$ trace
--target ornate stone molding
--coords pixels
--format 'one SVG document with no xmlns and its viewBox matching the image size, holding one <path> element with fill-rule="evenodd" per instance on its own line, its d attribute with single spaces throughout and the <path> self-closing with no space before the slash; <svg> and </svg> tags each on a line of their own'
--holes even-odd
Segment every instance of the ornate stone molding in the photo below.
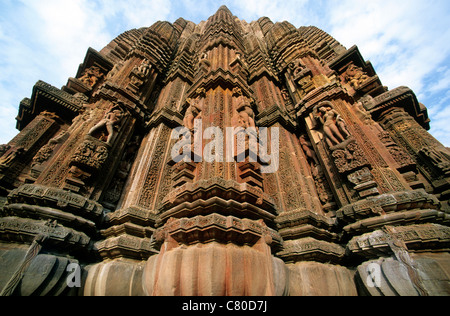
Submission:
<svg viewBox="0 0 450 316">
<path fill-rule="evenodd" d="M 398 239 L 404 242 L 410 251 L 418 251 L 431 250 L 436 247 L 443 249 L 449 248 L 450 242 L 450 229 L 449 227 L 436 224 L 426 224 L 422 225 L 399 226 L 395 228 L 396 232 L 394 237 L 381 230 L 377 230 L 354 238 L 348 243 L 347 248 L 351 253 L 363 256 L 369 258 L 376 258 L 380 256 L 385 256 L 392 253 L 389 243 L 393 238 Z"/>
<path fill-rule="evenodd" d="M 390 213 L 411 210 L 429 209 L 434 210 L 439 210 L 439 202 L 435 196 L 428 194 L 423 190 L 397 192 L 390 194 L 384 194 L 377 196 L 365 198 L 365 199 L 343 207 L 337 212 L 337 216 L 338 220 L 349 223 L 375 216 L 383 216 Z"/>
<path fill-rule="evenodd" d="M 155 240 L 158 242 L 164 242 L 170 237 L 176 240 L 178 244 L 193 245 L 199 243 L 204 244 L 214 242 L 225 244 L 231 243 L 239 245 L 247 245 L 252 246 L 262 238 L 268 244 L 273 246 L 281 244 L 281 238 L 277 232 L 267 227 L 262 220 L 257 221 L 246 219 L 241 219 L 231 216 L 224 216 L 217 214 L 213 214 L 205 216 L 197 216 L 190 218 L 170 219 L 163 227 L 158 229 L 155 233 Z"/>
<path fill-rule="evenodd" d="M 28 125 L 34 118 L 37 115 L 48 108 L 48 104 L 51 103 L 55 104 L 59 109 L 61 113 L 57 113 L 64 117 L 69 113 L 69 117 L 72 118 L 76 116 L 82 108 L 83 102 L 81 99 L 75 97 L 70 94 L 42 81 L 38 81 L 34 86 L 29 108 L 25 106 L 28 103 L 21 103 L 17 120 L 17 127 L 20 131 Z M 62 115 L 63 112 L 66 115 Z"/>
<path fill-rule="evenodd" d="M 27 219 L 15 217 L 2 217 L 0 220 L 0 236 L 1 240 L 5 240 L 11 242 L 22 242 L 31 243 L 37 235 L 44 233 L 48 236 L 47 244 L 58 249 L 64 250 L 69 248 L 71 252 L 78 252 L 85 253 L 93 250 L 93 245 L 90 237 L 83 233 L 57 224 L 52 227 L 47 225 L 47 221 Z"/>
<path fill-rule="evenodd" d="M 8 200 L 10 204 L 18 202 L 25 202 L 31 205 L 38 205 L 60 209 L 69 213 L 72 213 L 94 221 L 98 223 L 102 222 L 104 215 L 104 208 L 98 203 L 90 200 L 82 196 L 65 190 L 32 184 L 26 184 L 12 191 L 8 197 Z"/>
<path fill-rule="evenodd" d="M 277 253 L 277 256 L 281 257 L 285 262 L 290 263 L 301 261 L 333 262 L 337 263 L 342 260 L 345 254 L 345 249 L 337 244 L 324 241 L 321 241 L 311 237 L 302 238 L 303 239 L 285 241 L 283 245 L 283 250 Z"/>
</svg>

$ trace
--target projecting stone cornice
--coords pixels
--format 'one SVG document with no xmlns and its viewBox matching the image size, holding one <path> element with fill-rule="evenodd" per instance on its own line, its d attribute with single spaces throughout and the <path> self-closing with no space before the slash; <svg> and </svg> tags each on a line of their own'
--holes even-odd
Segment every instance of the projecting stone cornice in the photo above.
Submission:
<svg viewBox="0 0 450 316">
<path fill-rule="evenodd" d="M 281 124 L 286 129 L 293 132 L 297 127 L 297 122 L 284 110 L 278 105 L 273 105 L 273 106 L 261 112 L 256 118 L 257 122 L 257 126 L 262 127 L 268 127 L 272 126 L 277 123 Z"/>
<path fill-rule="evenodd" d="M 71 121 L 78 113 L 82 107 L 83 104 L 83 100 L 75 97 L 70 94 L 42 81 L 38 81 L 33 88 L 32 96 L 29 102 L 26 101 L 21 103 L 19 107 L 19 113 L 16 119 L 17 121 L 17 129 L 21 130 L 39 114 L 44 111 L 52 112 L 65 119 Z"/>
<path fill-rule="evenodd" d="M 418 102 L 417 98 L 413 91 L 409 87 L 402 86 L 372 98 L 369 96 L 363 99 L 362 101 L 364 108 L 370 112 L 376 120 L 382 114 L 394 108 L 402 108 L 416 120 L 421 126 L 427 130 L 430 130 L 430 121 L 426 107 L 422 104 Z"/>
<path fill-rule="evenodd" d="M 365 61 L 356 45 L 348 49 L 338 56 L 331 62 L 329 63 L 329 67 L 334 70 L 341 72 L 352 62 L 358 67 L 362 67 L 364 71 L 368 73 L 369 76 L 373 76 L 377 74 L 376 73 L 370 61 Z"/>
<path fill-rule="evenodd" d="M 181 126 L 183 126 L 183 115 L 178 112 L 173 110 L 174 109 L 166 108 L 162 108 L 162 109 L 152 114 L 151 118 L 149 120 L 146 124 L 147 128 L 152 128 L 164 123 L 165 124 L 169 127 L 171 128 L 175 128 Z"/>
<path fill-rule="evenodd" d="M 349 99 L 350 97 L 346 91 L 342 87 L 338 82 L 334 82 L 315 89 L 305 96 L 303 100 L 295 106 L 297 117 L 305 117 L 311 113 L 315 105 L 316 105 L 323 101 L 326 101 L 338 98 Z"/>
<path fill-rule="evenodd" d="M 114 66 L 113 62 L 94 49 L 90 47 L 87 52 L 84 61 L 79 67 L 76 77 L 78 78 L 82 76 L 83 72 L 87 69 L 93 66 L 96 66 L 103 70 L 104 73 L 107 73 L 112 70 Z"/>
</svg>

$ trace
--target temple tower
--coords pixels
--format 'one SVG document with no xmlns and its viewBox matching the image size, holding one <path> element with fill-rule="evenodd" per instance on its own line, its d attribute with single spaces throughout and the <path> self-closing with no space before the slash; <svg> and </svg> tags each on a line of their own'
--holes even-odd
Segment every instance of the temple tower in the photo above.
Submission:
<svg viewBox="0 0 450 316">
<path fill-rule="evenodd" d="M 450 241 L 450 152 L 427 132 L 430 123 L 426 108 L 408 87 L 385 88 L 371 63 L 364 59 L 356 46 L 346 49 L 337 40 L 315 26 L 297 28 L 288 22 L 274 23 L 266 16 L 250 23 L 239 19 L 223 6 L 207 20 L 197 24 L 180 18 L 173 23 L 159 21 L 151 26 L 124 32 L 99 52 L 90 47 L 75 76 L 60 89 L 40 81 L 34 86 L 32 96 L 21 101 L 17 123 L 20 133 L 0 150 L 0 290 L 3 295 L 114 295 L 186 296 L 378 295 L 450 295 Z"/>
</svg>

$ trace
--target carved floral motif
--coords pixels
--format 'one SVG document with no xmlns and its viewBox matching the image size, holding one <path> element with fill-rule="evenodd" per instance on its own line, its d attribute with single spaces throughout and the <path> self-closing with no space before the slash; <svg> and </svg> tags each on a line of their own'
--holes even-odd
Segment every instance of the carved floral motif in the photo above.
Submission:
<svg viewBox="0 0 450 316">
<path fill-rule="evenodd" d="M 340 149 L 336 150 L 332 153 L 332 157 L 334 158 L 334 162 L 340 173 L 345 173 L 368 165 L 369 163 L 364 153 L 361 149 L 356 142 L 350 142 L 344 149 Z"/>
</svg>

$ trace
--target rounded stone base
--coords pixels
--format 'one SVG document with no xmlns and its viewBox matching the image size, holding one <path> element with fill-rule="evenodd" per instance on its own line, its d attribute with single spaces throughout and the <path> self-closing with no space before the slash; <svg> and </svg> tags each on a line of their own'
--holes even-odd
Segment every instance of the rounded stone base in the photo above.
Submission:
<svg viewBox="0 0 450 316">
<path fill-rule="evenodd" d="M 383 258 L 366 262 L 358 267 L 357 276 L 358 289 L 361 295 L 382 296 L 417 296 L 421 295 L 436 296 L 450 296 L 450 253 L 411 253 L 410 256 L 415 265 L 410 267 L 399 261 L 393 258 Z"/>
<path fill-rule="evenodd" d="M 126 259 L 117 259 L 112 261 L 108 261 L 86 267 L 88 273 L 83 290 L 84 296 L 143 296 L 142 277 L 144 262 Z"/>
<path fill-rule="evenodd" d="M 298 262 L 298 263 L 286 265 L 289 272 L 289 296 L 357 296 L 357 291 L 354 280 L 354 272 L 344 267 L 333 265 L 314 262 Z"/>
<path fill-rule="evenodd" d="M 247 246 L 226 245 L 217 243 L 209 243 L 190 246 L 181 246 L 151 257 L 146 264 L 143 278 L 145 293 L 150 296 L 265 296 L 282 295 L 285 287 L 282 283 L 286 278 L 282 260 L 274 259 L 270 254 L 270 249 L 257 249 Z M 277 273 L 277 285 L 273 282 Z"/>
</svg>

